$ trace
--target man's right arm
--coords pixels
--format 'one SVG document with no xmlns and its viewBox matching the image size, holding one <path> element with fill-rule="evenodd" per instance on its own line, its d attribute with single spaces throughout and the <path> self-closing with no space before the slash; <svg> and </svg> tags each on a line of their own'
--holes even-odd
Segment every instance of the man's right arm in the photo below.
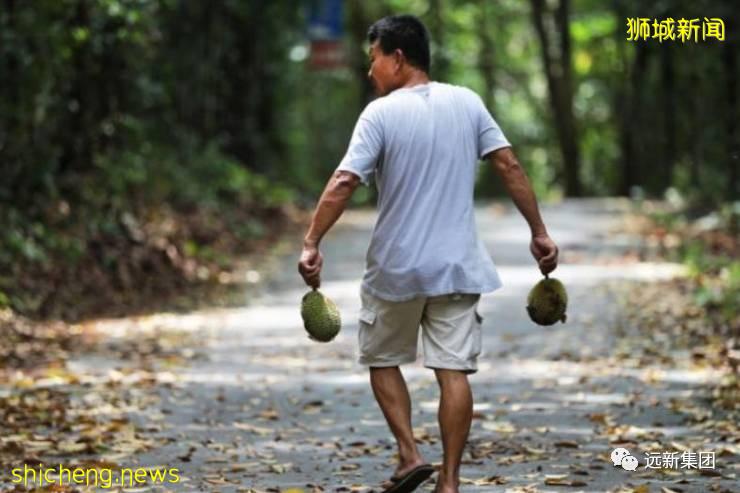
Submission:
<svg viewBox="0 0 740 493">
<path fill-rule="evenodd" d="M 557 265 L 558 248 L 550 238 L 540 215 L 535 195 L 525 172 L 510 147 L 505 147 L 494 151 L 486 156 L 503 181 L 509 195 L 529 225 L 532 234 L 531 251 L 538 263 L 543 274 L 549 274 Z"/>
</svg>

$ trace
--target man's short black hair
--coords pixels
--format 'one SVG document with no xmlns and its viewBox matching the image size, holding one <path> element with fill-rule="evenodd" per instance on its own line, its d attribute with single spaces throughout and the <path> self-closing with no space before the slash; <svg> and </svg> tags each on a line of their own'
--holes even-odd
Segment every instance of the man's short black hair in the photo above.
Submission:
<svg viewBox="0 0 740 493">
<path fill-rule="evenodd" d="M 373 24 L 368 31 L 368 39 L 371 44 L 377 40 L 383 53 L 387 55 L 393 53 L 396 49 L 400 49 L 409 63 L 429 74 L 430 60 L 429 37 L 426 27 L 418 18 L 412 15 L 402 14 L 384 17 Z"/>
</svg>

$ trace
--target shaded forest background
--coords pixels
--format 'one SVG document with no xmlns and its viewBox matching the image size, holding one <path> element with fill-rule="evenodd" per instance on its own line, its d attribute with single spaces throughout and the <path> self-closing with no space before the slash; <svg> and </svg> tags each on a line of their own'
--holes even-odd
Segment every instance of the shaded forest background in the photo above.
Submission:
<svg viewBox="0 0 740 493">
<path fill-rule="evenodd" d="M 683 204 L 691 217 L 713 214 L 732 239 L 737 232 L 740 145 L 738 68 L 740 19 L 733 2 L 720 1 L 532 0 L 413 0 L 345 1 L 343 12 L 345 66 L 329 70 L 311 69 L 306 31 L 307 2 L 285 0 L 192 2 L 181 0 L 2 0 L 0 14 L 0 305 L 31 317 L 77 319 L 94 314 L 126 312 L 194 284 L 229 284 L 234 255 L 257 251 L 266 246 L 313 202 L 344 153 L 358 113 L 373 96 L 368 82 L 365 34 L 371 22 L 384 15 L 406 11 L 420 16 L 429 27 L 433 43 L 432 79 L 469 86 L 479 93 L 513 145 L 541 200 L 588 196 L 628 196 L 637 200 L 657 198 Z M 627 41 L 627 18 L 722 18 L 726 40 L 672 41 Z M 504 196 L 503 189 L 491 170 L 481 167 L 478 198 Z M 373 203 L 373 189 L 364 188 L 353 198 L 357 205 Z M 736 254 L 737 242 L 731 239 L 721 263 Z M 663 217 L 666 228 L 682 224 L 673 217 Z M 740 269 L 734 262 L 731 272 L 736 284 Z"/>
</svg>

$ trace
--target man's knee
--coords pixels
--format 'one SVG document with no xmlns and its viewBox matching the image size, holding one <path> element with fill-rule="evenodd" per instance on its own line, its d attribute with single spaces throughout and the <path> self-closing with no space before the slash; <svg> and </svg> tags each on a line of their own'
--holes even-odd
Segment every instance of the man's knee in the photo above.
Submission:
<svg viewBox="0 0 740 493">
<path fill-rule="evenodd" d="M 446 369 L 434 368 L 435 375 L 440 386 L 450 384 L 454 385 L 457 384 L 468 384 L 468 375 L 470 372 L 466 370 Z"/>
<path fill-rule="evenodd" d="M 404 378 L 399 366 L 369 366 L 369 377 L 373 385 L 380 384 L 387 382 L 394 382 Z"/>
</svg>

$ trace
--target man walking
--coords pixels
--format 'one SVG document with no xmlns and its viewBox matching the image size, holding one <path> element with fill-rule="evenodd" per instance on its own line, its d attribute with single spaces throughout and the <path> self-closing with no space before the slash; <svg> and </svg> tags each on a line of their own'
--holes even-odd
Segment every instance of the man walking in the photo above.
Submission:
<svg viewBox="0 0 740 493">
<path fill-rule="evenodd" d="M 411 15 L 395 15 L 379 20 L 369 28 L 370 77 L 380 97 L 368 104 L 358 119 L 347 152 L 320 197 L 305 239 L 298 269 L 307 284 L 318 288 L 323 260 L 318 248 L 321 239 L 343 212 L 356 187 L 374 177 L 378 191 L 378 216 L 367 255 L 367 264 L 362 284 L 359 338 L 359 363 L 369 366 L 371 385 L 376 399 L 396 439 L 400 460 L 386 492 L 411 492 L 435 471 L 421 456 L 412 434 L 410 397 L 399 366 L 416 360 L 418 330 L 421 325 L 424 365 L 435 372 L 441 393 L 438 415 L 443 447 L 443 463 L 437 480 L 436 493 L 458 493 L 460 464 L 471 424 L 473 401 L 467 375 L 477 371 L 476 359 L 481 349 L 481 319 L 476 309 L 481 294 L 502 287 L 494 265 L 475 229 L 473 196 L 478 159 L 489 160 L 502 179 L 511 198 L 530 226 L 532 236 L 530 249 L 543 275 L 556 269 L 558 250 L 541 219 L 534 193 L 505 136 L 478 97 L 469 89 L 429 80 L 429 39 L 423 23 Z"/>
</svg>

